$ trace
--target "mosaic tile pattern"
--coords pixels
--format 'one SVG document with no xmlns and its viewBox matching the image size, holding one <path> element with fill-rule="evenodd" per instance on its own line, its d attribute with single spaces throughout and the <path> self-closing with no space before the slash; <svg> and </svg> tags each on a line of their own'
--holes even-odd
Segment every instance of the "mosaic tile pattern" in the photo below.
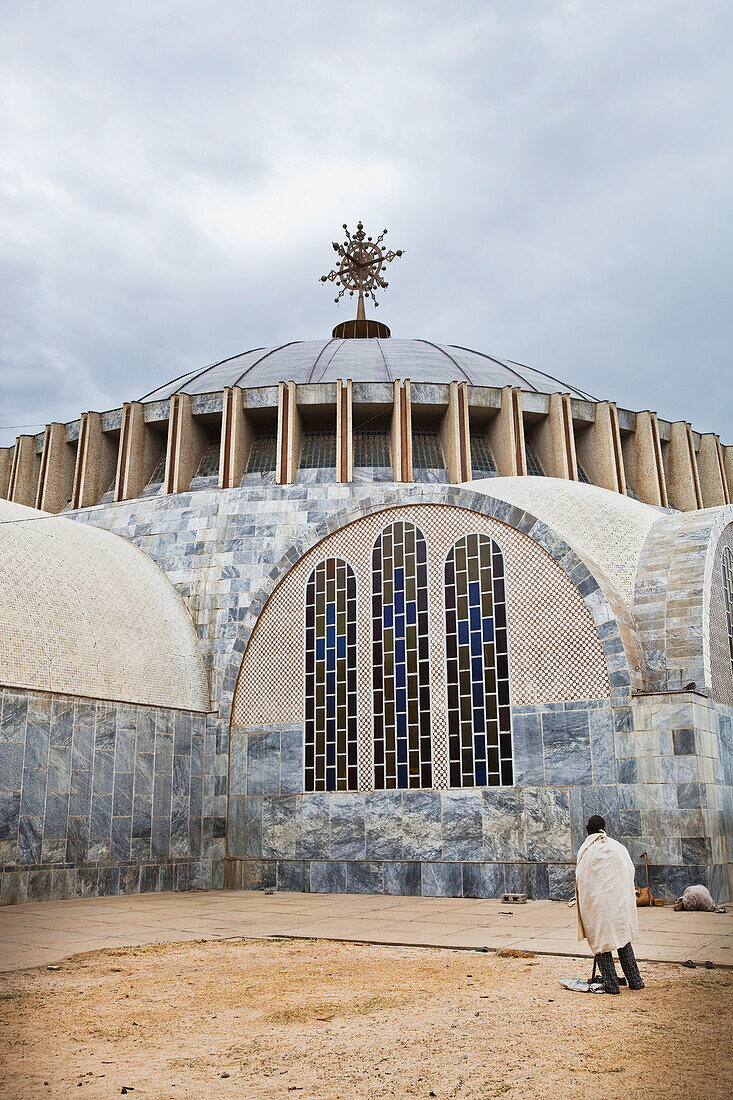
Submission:
<svg viewBox="0 0 733 1100">
<path fill-rule="evenodd" d="M 303 469 L 314 468 L 326 468 L 335 469 L 336 463 L 336 438 L 334 432 L 325 433 L 304 432 L 303 436 L 299 467 Z"/>
<path fill-rule="evenodd" d="M 629 612 L 633 608 L 637 570 L 644 545 L 651 529 L 657 522 L 664 522 L 664 513 L 648 505 L 594 486 L 556 478 L 500 477 L 485 488 L 488 495 L 494 493 L 518 508 L 525 509 L 549 527 L 579 553 L 582 558 L 603 571 L 624 601 Z"/>
<path fill-rule="evenodd" d="M 374 788 L 387 789 L 432 786 L 428 612 L 427 547 L 424 534 L 411 522 L 396 521 L 381 531 L 372 550 L 372 647 L 374 750 Z"/>
<path fill-rule="evenodd" d="M 305 788 L 309 791 L 355 790 L 358 786 L 357 751 L 357 727 L 356 582 L 353 569 L 340 558 L 328 558 L 313 569 L 306 586 L 305 621 Z"/>
<path fill-rule="evenodd" d="M 489 536 L 473 534 L 463 537 L 451 547 L 445 565 L 445 596 L 450 787 L 511 785 L 513 781 L 509 677 L 509 663 L 503 557 L 497 544 Z"/>
<path fill-rule="evenodd" d="M 733 705 L 733 523 L 722 530 L 714 556 L 711 575 L 711 588 L 709 602 L 709 621 L 708 630 L 712 692 L 715 699 L 728 705 Z"/>
<path fill-rule="evenodd" d="M 725 612 L 731 662 L 733 668 L 733 552 L 729 546 L 723 548 L 722 559 L 722 569 L 723 579 L 722 583 Z"/>
<path fill-rule="evenodd" d="M 184 602 L 165 573 L 133 544 L 94 527 L 85 528 L 68 518 L 48 515 L 0 500 L 0 607 L 0 684 L 112 700 L 208 710 L 209 705 L 205 674 L 196 632 Z"/>
<path fill-rule="evenodd" d="M 608 698 L 610 687 L 603 651 L 589 612 L 570 580 L 543 550 L 526 535 L 491 518 L 462 509 L 423 504 L 371 514 L 337 531 L 300 558 L 274 591 L 251 636 L 233 701 L 233 724 L 251 728 L 261 724 L 303 721 L 303 695 L 293 671 L 302 667 L 302 609 L 307 577 L 315 564 L 332 554 L 346 559 L 356 572 L 357 594 L 371 591 L 372 544 L 381 529 L 396 520 L 413 521 L 425 533 L 428 549 L 430 663 L 434 671 L 446 668 L 444 594 L 444 562 L 452 543 L 467 533 L 484 532 L 493 538 L 504 553 L 507 591 L 507 626 L 512 659 L 512 694 L 515 705 L 578 698 Z M 371 789 L 373 768 L 371 617 L 357 610 L 359 701 L 359 781 L 361 790 Z M 446 787 L 449 783 L 447 757 L 447 707 L 445 675 L 434 672 L 431 684 L 433 764 L 433 786 Z M 522 640 L 512 647 L 512 637 Z"/>
</svg>

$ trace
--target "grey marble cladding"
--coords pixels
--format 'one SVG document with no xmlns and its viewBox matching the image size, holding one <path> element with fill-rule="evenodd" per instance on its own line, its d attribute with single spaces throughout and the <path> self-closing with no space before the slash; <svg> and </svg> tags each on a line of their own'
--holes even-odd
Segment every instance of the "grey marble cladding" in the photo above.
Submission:
<svg viewBox="0 0 733 1100">
<path fill-rule="evenodd" d="M 198 717 L 129 706 L 3 690 L 0 723 L 0 809 L 3 899 L 42 889 L 119 890 L 134 881 L 137 888 L 170 888 L 208 869 L 206 882 L 222 881 L 226 844 L 232 861 L 252 864 L 240 881 L 277 883 L 280 863 L 288 863 L 287 880 L 311 884 L 312 867 L 329 865 L 318 880 L 349 891 L 348 866 L 360 864 L 359 883 L 380 881 L 387 892 L 422 892 L 420 865 L 463 867 L 462 889 L 486 890 L 500 877 L 538 891 L 565 888 L 587 812 L 604 812 L 634 854 L 647 848 L 659 855 L 660 881 L 676 884 L 679 867 L 697 868 L 731 892 L 733 741 L 733 712 L 694 694 L 633 699 L 620 657 L 624 625 L 616 607 L 611 613 L 585 568 L 566 553 L 573 581 L 588 588 L 587 600 L 615 678 L 611 703 L 575 701 L 514 709 L 515 787 L 476 791 L 370 792 L 334 803 L 332 796 L 302 795 L 302 733 L 298 727 L 273 727 L 229 733 L 229 706 L 247 636 L 272 584 L 303 546 L 358 514 L 404 501 L 453 503 L 483 509 L 485 498 L 451 486 L 337 485 L 334 481 L 278 487 L 257 475 L 245 487 L 223 493 L 209 489 L 82 510 L 72 518 L 107 528 L 134 542 L 161 566 L 186 600 L 198 631 L 218 713 Z M 561 552 L 551 532 L 510 505 L 498 505 L 492 515 L 530 530 L 550 554 Z M 432 889 L 455 887 L 455 870 L 426 871 Z M 139 862 L 139 873 L 124 865 L 129 823 L 130 863 Z M 277 398 L 274 390 L 261 393 L 261 405 Z M 16 787 L 22 751 L 22 784 Z"/>
<path fill-rule="evenodd" d="M 223 882 L 223 843 L 215 838 L 214 822 L 205 818 L 202 793 L 207 718 L 199 714 L 0 689 L 0 839 L 2 861 L 0 899 L 4 902 L 152 889 L 174 889 L 183 882 L 201 886 Z"/>
</svg>

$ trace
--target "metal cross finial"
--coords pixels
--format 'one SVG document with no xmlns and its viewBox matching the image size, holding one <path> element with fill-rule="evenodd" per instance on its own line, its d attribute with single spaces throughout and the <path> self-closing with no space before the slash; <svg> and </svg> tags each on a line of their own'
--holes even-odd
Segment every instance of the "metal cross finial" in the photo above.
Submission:
<svg viewBox="0 0 733 1100">
<path fill-rule="evenodd" d="M 335 300 L 336 304 L 347 291 L 351 297 L 357 291 L 359 296 L 357 316 L 358 321 L 365 318 L 364 297 L 370 297 L 377 308 L 378 304 L 375 294 L 375 288 L 385 289 L 389 285 L 382 275 L 385 264 L 403 255 L 403 250 L 391 251 L 381 244 L 388 231 L 384 229 L 375 240 L 365 234 L 361 220 L 353 235 L 349 232 L 347 224 L 342 225 L 347 237 L 343 244 L 333 243 L 334 251 L 340 256 L 340 265 L 320 278 L 323 283 L 332 282 L 341 288 Z"/>
</svg>

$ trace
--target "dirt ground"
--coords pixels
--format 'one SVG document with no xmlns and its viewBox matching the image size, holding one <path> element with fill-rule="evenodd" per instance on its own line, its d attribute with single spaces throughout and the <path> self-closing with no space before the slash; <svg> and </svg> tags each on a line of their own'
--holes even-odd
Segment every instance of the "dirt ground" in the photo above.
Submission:
<svg viewBox="0 0 733 1100">
<path fill-rule="evenodd" d="M 647 989 L 614 997 L 567 992 L 558 985 L 558 976 L 586 976 L 587 962 L 564 958 L 524 958 L 450 950 L 365 946 L 313 941 L 202 941 L 101 951 L 68 959 L 59 969 L 44 968 L 0 976 L 0 1096 L 13 1100 L 47 1097 L 111 1098 L 127 1093 L 134 1100 L 317 1098 L 439 1097 L 446 1098 L 532 1097 L 537 1098 L 730 1097 L 733 1093 L 733 971 L 650 964 L 642 967 Z"/>
</svg>

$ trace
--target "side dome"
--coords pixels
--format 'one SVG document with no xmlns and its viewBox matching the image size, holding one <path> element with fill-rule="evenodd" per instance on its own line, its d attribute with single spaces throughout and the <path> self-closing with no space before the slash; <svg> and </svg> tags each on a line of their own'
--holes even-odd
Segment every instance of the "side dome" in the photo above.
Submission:
<svg viewBox="0 0 733 1100">
<path fill-rule="evenodd" d="M 146 394 L 141 401 L 161 400 L 181 391 L 191 394 L 215 392 L 228 386 L 259 387 L 290 381 L 305 383 L 331 382 L 347 378 L 359 382 L 391 382 L 400 379 L 429 383 L 467 382 L 472 385 L 491 387 L 517 386 L 528 392 L 552 393 L 561 390 L 584 400 L 597 400 L 586 393 L 555 378 L 527 366 L 454 345 L 441 345 L 418 339 L 334 339 L 323 341 L 296 341 L 275 347 L 254 349 L 185 374 Z"/>
<path fill-rule="evenodd" d="M 162 570 L 131 542 L 107 531 L 0 499 L 0 555 L 4 563 L 0 576 L 0 685 L 107 700 L 199 711 L 209 711 L 207 682 L 194 624 L 181 598 Z"/>
<path fill-rule="evenodd" d="M 497 477 L 466 482 L 464 487 L 502 500 L 531 513 L 556 532 L 585 559 L 594 562 L 617 589 L 630 612 L 633 608 L 636 578 L 644 544 L 652 526 L 666 516 L 665 512 L 632 498 L 597 486 L 557 478 L 525 476 L 521 477 Z"/>
</svg>

